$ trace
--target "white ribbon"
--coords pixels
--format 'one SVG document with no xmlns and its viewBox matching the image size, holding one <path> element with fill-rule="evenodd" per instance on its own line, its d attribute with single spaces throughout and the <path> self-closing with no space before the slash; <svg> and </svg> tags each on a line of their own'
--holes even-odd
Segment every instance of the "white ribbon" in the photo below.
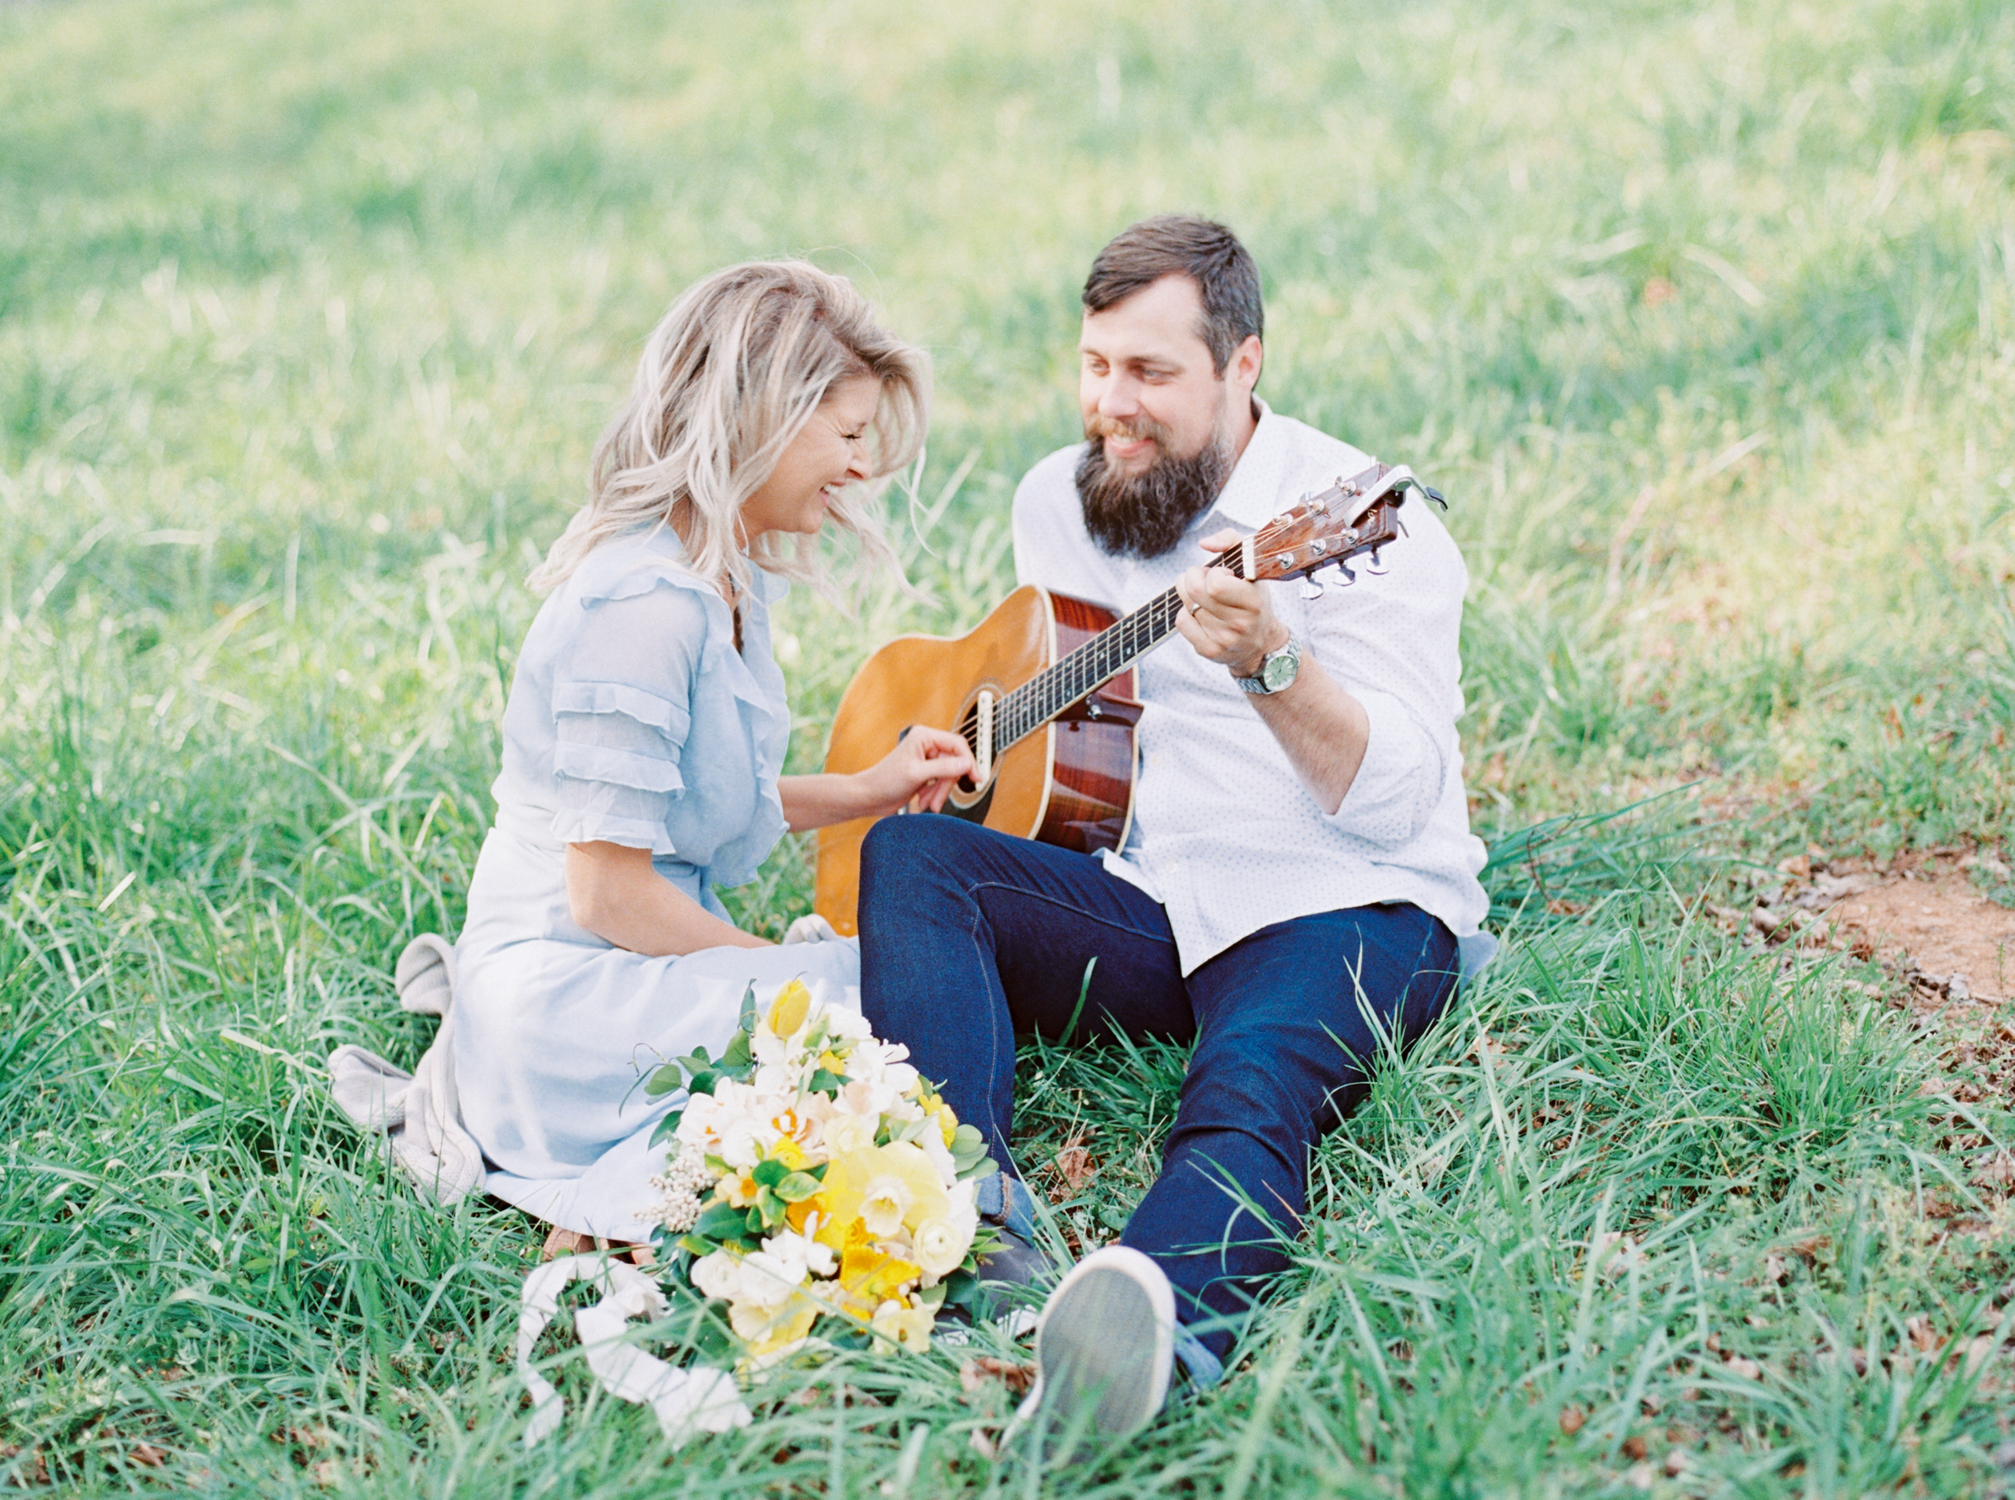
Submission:
<svg viewBox="0 0 2015 1500">
<path fill-rule="evenodd" d="M 603 1389 L 625 1401 L 652 1406 L 667 1441 L 675 1450 L 701 1432 L 721 1432 L 748 1425 L 752 1419 L 731 1375 L 712 1368 L 678 1369 L 622 1340 L 626 1323 L 633 1318 L 662 1318 L 669 1308 L 657 1283 L 634 1266 L 598 1254 L 561 1257 L 536 1268 L 526 1279 L 522 1292 L 516 1348 L 517 1371 L 533 1400 L 534 1410 L 524 1438 L 529 1448 L 559 1426 L 565 1406 L 554 1386 L 533 1368 L 530 1353 L 557 1312 L 560 1292 L 575 1281 L 597 1284 L 605 1293 L 599 1304 L 576 1311 L 573 1324 L 588 1365 Z"/>
</svg>

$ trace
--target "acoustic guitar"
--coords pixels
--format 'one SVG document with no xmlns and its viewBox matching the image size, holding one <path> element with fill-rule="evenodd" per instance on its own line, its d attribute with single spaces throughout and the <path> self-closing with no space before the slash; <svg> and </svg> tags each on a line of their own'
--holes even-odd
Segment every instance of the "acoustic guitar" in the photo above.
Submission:
<svg viewBox="0 0 2015 1500">
<path fill-rule="evenodd" d="M 1173 588 L 1121 618 L 1104 606 L 1025 585 L 1008 596 L 977 629 L 960 638 L 901 636 L 874 653 L 853 678 L 837 710 L 824 770 L 849 774 L 875 764 L 914 725 L 943 726 L 962 734 L 975 755 L 976 771 L 955 789 L 942 811 L 1008 833 L 1088 853 L 1122 846 L 1129 827 L 1135 768 L 1134 728 L 1142 712 L 1134 690 L 1133 663 L 1173 634 L 1182 603 Z M 1213 560 L 1243 578 L 1269 581 L 1301 576 L 1305 598 L 1322 594 L 1315 572 L 1336 565 L 1346 585 L 1357 579 L 1350 560 L 1369 552 L 1368 572 L 1379 572 L 1379 550 L 1404 533 L 1398 514 L 1409 488 L 1444 504 L 1405 467 L 1377 464 L 1303 501 Z M 814 908 L 844 936 L 856 933 L 860 848 L 872 818 L 823 827 L 819 834 Z"/>
</svg>

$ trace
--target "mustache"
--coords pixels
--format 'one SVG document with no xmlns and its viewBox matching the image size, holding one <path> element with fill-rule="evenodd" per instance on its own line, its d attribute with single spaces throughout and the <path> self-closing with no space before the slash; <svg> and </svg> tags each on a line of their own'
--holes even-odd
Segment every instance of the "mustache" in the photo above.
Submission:
<svg viewBox="0 0 2015 1500">
<path fill-rule="evenodd" d="M 1171 428 L 1144 416 L 1138 417 L 1130 422 L 1124 422 L 1094 414 L 1085 424 L 1085 434 L 1088 441 L 1098 441 L 1111 437 L 1126 441 L 1150 440 L 1166 451 L 1172 436 Z"/>
</svg>

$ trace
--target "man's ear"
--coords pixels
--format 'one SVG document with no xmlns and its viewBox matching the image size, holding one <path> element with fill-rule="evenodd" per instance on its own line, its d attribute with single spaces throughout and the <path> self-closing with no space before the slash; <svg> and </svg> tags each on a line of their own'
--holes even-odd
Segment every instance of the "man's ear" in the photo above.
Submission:
<svg viewBox="0 0 2015 1500">
<path fill-rule="evenodd" d="M 1227 367 L 1227 376 L 1249 396 L 1257 384 L 1262 371 L 1264 358 L 1261 340 L 1257 334 L 1249 335 L 1233 353 Z"/>
</svg>

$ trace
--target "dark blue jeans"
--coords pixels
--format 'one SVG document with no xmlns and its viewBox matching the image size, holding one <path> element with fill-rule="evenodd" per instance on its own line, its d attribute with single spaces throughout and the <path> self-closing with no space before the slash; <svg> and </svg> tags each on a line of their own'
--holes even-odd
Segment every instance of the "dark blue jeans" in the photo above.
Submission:
<svg viewBox="0 0 2015 1500">
<path fill-rule="evenodd" d="M 1008 1168 L 1016 1032 L 1064 1039 L 1090 964 L 1097 959 L 1073 1040 L 1152 1035 L 1196 1042 L 1158 1179 L 1135 1211 L 1121 1241 L 1154 1257 L 1175 1287 L 1181 1316 L 1220 1358 L 1267 1280 L 1288 1265 L 1283 1244 L 1300 1233 L 1310 1147 L 1363 1100 L 1375 1055 L 1387 1037 L 1404 1048 L 1446 1007 L 1458 981 L 1456 941 L 1443 923 L 1410 904 L 1389 904 L 1329 912 L 1274 924 L 1251 935 L 1184 977 L 1164 908 L 1088 856 L 1000 834 L 947 815 L 886 817 L 871 829 L 863 850 L 860 911 L 864 1009 L 878 1036 L 907 1044 L 920 1073 L 938 1083 L 958 1116 L 986 1132 L 994 1158 Z"/>
</svg>

